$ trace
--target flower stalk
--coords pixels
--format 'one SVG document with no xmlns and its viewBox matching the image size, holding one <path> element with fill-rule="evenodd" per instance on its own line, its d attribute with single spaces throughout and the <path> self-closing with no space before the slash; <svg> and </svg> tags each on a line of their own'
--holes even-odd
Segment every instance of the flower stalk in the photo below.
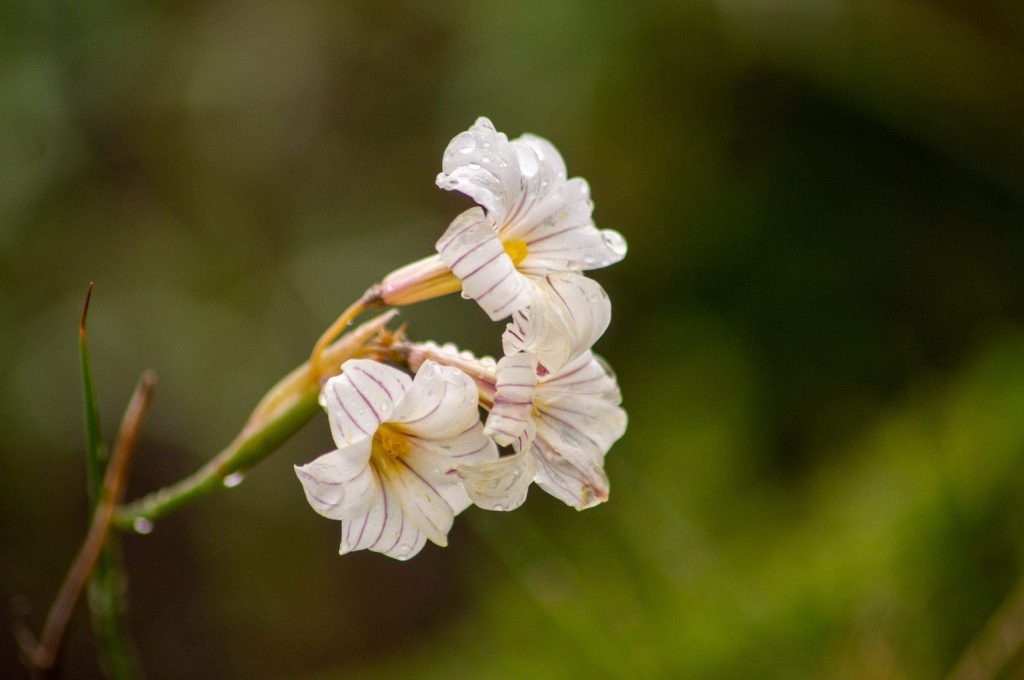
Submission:
<svg viewBox="0 0 1024 680">
<path fill-rule="evenodd" d="M 320 388 L 319 381 L 310 380 L 311 362 L 306 362 L 295 369 L 272 388 L 257 406 L 241 431 L 229 445 L 196 472 L 178 482 L 118 508 L 113 522 L 119 528 L 146 532 L 154 522 L 180 507 L 213 491 L 224 487 L 227 479 L 250 468 L 278 448 L 314 417 L 320 410 L 317 400 Z M 319 365 L 338 367 L 345 360 L 359 356 L 365 351 L 365 346 L 398 312 L 391 311 L 368 321 L 318 353 Z M 350 310 L 365 303 L 361 299 Z"/>
<path fill-rule="evenodd" d="M 329 344 L 335 340 L 362 312 L 372 308 L 378 307 L 384 304 L 381 298 L 379 285 L 374 285 L 365 292 L 361 298 L 347 308 L 318 339 L 311 353 L 308 373 L 319 387 L 319 381 L 323 374 L 325 359 L 322 355 Z"/>
<path fill-rule="evenodd" d="M 43 671 L 53 668 L 56 662 L 65 630 L 79 598 L 104 548 L 110 529 L 115 507 L 123 495 L 128 465 L 132 457 L 144 417 L 151 401 L 155 378 L 150 372 L 142 377 L 125 413 L 113 454 L 105 472 L 88 534 L 73 563 L 49 612 L 39 642 L 35 643 L 24 634 L 21 641 L 24 654 L 34 668 Z"/>
</svg>

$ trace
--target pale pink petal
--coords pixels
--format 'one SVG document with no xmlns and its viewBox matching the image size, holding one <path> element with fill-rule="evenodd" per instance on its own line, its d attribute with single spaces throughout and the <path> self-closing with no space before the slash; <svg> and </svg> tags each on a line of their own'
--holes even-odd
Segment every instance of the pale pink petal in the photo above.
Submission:
<svg viewBox="0 0 1024 680">
<path fill-rule="evenodd" d="M 514 315 L 503 336 L 504 353 L 525 352 L 536 354 L 541 365 L 549 372 L 555 372 L 590 348 L 605 331 L 611 319 L 611 305 L 606 293 L 597 282 L 578 274 L 561 274 L 537 278 L 531 277 L 531 305 Z"/>
<path fill-rule="evenodd" d="M 341 520 L 360 515 L 366 512 L 375 495 L 380 492 L 377 480 L 369 464 L 371 439 L 363 439 L 343 449 L 332 451 L 303 466 L 296 466 L 295 471 L 302 485 L 309 504 L 319 514 L 330 519 Z"/>
<path fill-rule="evenodd" d="M 451 527 L 454 519 L 454 512 L 440 491 L 433 483 L 434 479 L 432 475 L 424 475 L 418 470 L 410 466 L 403 455 L 387 461 L 382 465 L 376 465 L 383 487 L 393 490 L 402 510 L 406 522 L 410 522 L 432 542 L 443 547 L 447 545 L 447 534 Z"/>
<path fill-rule="evenodd" d="M 593 396 L 615 404 L 621 403 L 621 396 L 614 372 L 604 359 L 592 351 L 588 350 L 566 364 L 556 372 L 550 373 L 540 378 L 545 395 L 567 394 Z"/>
<path fill-rule="evenodd" d="M 488 510 L 509 511 L 518 508 L 525 500 L 535 473 L 535 462 L 532 454 L 524 450 L 516 454 L 487 462 L 458 466 L 458 474 L 464 484 L 467 492 L 475 505 Z"/>
<path fill-rule="evenodd" d="M 359 440 L 372 437 L 382 421 L 387 420 L 393 410 L 403 400 L 412 380 L 403 372 L 375 361 L 357 359 L 346 361 L 342 366 L 342 374 L 331 379 L 324 385 L 321 395 L 321 403 L 327 411 L 331 428 L 336 444 L 341 448 Z"/>
<path fill-rule="evenodd" d="M 524 192 L 517 151 L 504 134 L 496 131 L 492 123 L 486 118 L 479 118 L 469 130 L 458 135 L 450 142 L 443 155 L 442 167 L 443 171 L 437 178 L 437 184 L 441 189 L 458 191 L 468 196 L 486 209 L 493 224 L 500 224 L 519 201 Z"/>
<path fill-rule="evenodd" d="M 442 440 L 454 438 L 479 422 L 478 395 L 476 384 L 467 374 L 457 368 L 442 365 L 429 359 L 420 366 L 404 401 L 394 412 L 390 420 L 398 431 L 416 436 L 421 439 Z"/>
<path fill-rule="evenodd" d="M 450 506 L 454 514 L 458 514 L 471 503 L 460 480 L 455 474 L 457 466 L 464 464 L 477 464 L 498 459 L 497 446 L 490 438 L 484 435 L 482 425 L 477 421 L 468 429 L 452 439 L 438 440 L 425 440 L 410 438 L 411 449 L 402 456 L 405 463 L 436 490 Z"/>
<path fill-rule="evenodd" d="M 541 175 L 543 179 L 552 183 L 565 181 L 567 177 L 566 165 L 560 153 L 554 145 L 545 138 L 530 133 L 526 133 L 511 141 L 513 145 L 527 149 L 531 152 L 530 157 L 520 152 L 520 169 L 533 170 L 529 166 L 535 159 L 540 171 L 528 173 Z"/>
<path fill-rule="evenodd" d="M 529 301 L 525 277 L 517 271 L 496 233 L 479 208 L 471 208 L 457 217 L 438 241 L 436 247 L 440 257 L 462 283 L 464 297 L 475 299 L 493 321 L 502 319 L 524 307 Z"/>
<path fill-rule="evenodd" d="M 396 492 L 388 484 L 384 483 L 380 485 L 381 491 L 373 497 L 373 502 L 366 514 L 342 521 L 342 539 L 340 553 L 342 554 L 365 549 L 381 553 L 400 560 L 406 560 L 417 554 L 425 546 L 426 537 L 413 522 L 409 522 Z"/>
<path fill-rule="evenodd" d="M 526 274 L 539 275 L 569 271 L 577 272 L 602 268 L 621 261 L 625 256 L 628 249 L 625 239 L 619 232 L 611 229 L 598 229 L 590 223 L 580 226 L 555 223 L 548 229 L 537 229 L 526 240 L 527 255 L 519 265 L 519 269 Z"/>
<path fill-rule="evenodd" d="M 583 456 L 570 460 L 554 452 L 544 439 L 538 436 L 531 450 L 537 467 L 534 479 L 543 490 L 579 510 L 587 509 L 607 500 L 609 489 L 608 479 L 599 461 Z"/>
<path fill-rule="evenodd" d="M 523 435 L 532 419 L 533 398 L 537 379 L 537 357 L 534 353 L 518 352 L 504 356 L 497 364 L 496 377 L 496 388 L 492 407 L 486 421 L 485 433 L 501 446 L 509 446 Z"/>
<path fill-rule="evenodd" d="M 597 230 L 592 221 L 593 206 L 586 181 L 580 178 L 567 179 L 566 166 L 557 149 L 547 140 L 528 133 L 510 142 L 504 134 L 496 131 L 489 120 L 481 118 L 467 131 L 455 137 L 446 149 L 443 159 L 443 171 L 436 181 L 442 189 L 459 191 L 471 197 L 486 210 L 486 220 L 504 242 L 521 241 L 527 246 L 526 257 L 518 266 L 522 272 L 537 276 L 568 271 L 577 272 L 607 266 L 622 259 L 627 251 L 625 240 L 614 230 Z"/>
<path fill-rule="evenodd" d="M 594 396 L 566 394 L 555 395 L 545 394 L 542 402 L 538 404 L 539 415 L 537 436 L 542 437 L 555 453 L 572 461 L 578 460 L 585 455 L 587 459 L 601 460 L 615 442 L 624 435 L 627 423 L 627 416 L 624 410 L 616 404 Z"/>
</svg>

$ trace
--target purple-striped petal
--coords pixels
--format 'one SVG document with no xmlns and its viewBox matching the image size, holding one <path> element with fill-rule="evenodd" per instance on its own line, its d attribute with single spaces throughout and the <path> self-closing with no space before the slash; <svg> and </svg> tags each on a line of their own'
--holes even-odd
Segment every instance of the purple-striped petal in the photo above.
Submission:
<svg viewBox="0 0 1024 680">
<path fill-rule="evenodd" d="M 443 440 L 410 439 L 411 449 L 402 457 L 408 466 L 431 485 L 448 504 L 456 516 L 468 506 L 471 501 L 463 488 L 461 481 L 455 473 L 458 466 L 468 464 L 476 464 L 496 460 L 498 456 L 497 447 L 491 439 L 483 434 L 482 425 L 477 421 L 468 429 L 454 438 Z"/>
<path fill-rule="evenodd" d="M 487 210 L 488 215 L 494 224 L 500 224 L 519 201 L 523 191 L 517 150 L 503 133 L 497 132 L 489 119 L 480 117 L 471 128 L 452 139 L 444 153 L 442 161 L 442 173 L 437 176 L 437 184 L 441 189 L 458 191 L 468 196 Z"/>
<path fill-rule="evenodd" d="M 517 451 L 527 447 L 532 436 L 532 428 L 528 428 L 533 418 L 532 411 L 535 388 L 537 381 L 537 356 L 531 353 L 518 352 L 504 356 L 497 364 L 496 377 L 496 389 L 492 407 L 486 421 L 484 432 L 502 446 L 508 446 L 521 439 Z M 522 438 L 525 433 L 531 434 L 526 439 Z"/>
<path fill-rule="evenodd" d="M 375 361 L 357 359 L 346 361 L 342 366 L 342 374 L 331 379 L 325 384 L 321 393 L 321 403 L 327 411 L 331 428 L 336 444 L 341 448 L 359 440 L 372 437 L 382 421 L 387 420 L 397 405 L 402 402 L 412 380 L 403 372 Z"/>
<path fill-rule="evenodd" d="M 543 376 L 540 380 L 544 394 L 549 398 L 553 395 L 565 394 L 597 397 L 614 404 L 621 404 L 621 395 L 614 372 L 604 358 L 589 350 L 563 366 L 560 370 Z"/>
<path fill-rule="evenodd" d="M 343 449 L 329 452 L 303 466 L 296 466 L 295 471 L 301 483 L 310 506 L 319 514 L 330 519 L 342 520 L 365 513 L 379 489 L 377 479 L 369 464 L 371 440 L 363 439 Z"/>
<path fill-rule="evenodd" d="M 420 439 L 437 440 L 451 439 L 458 436 L 479 421 L 478 402 L 478 391 L 473 379 L 457 368 L 442 365 L 429 359 L 420 366 L 403 403 L 396 408 L 390 419 L 398 431 L 412 435 Z"/>
<path fill-rule="evenodd" d="M 459 215 L 452 223 L 436 245 L 440 257 L 462 283 L 464 297 L 475 299 L 492 320 L 500 320 L 519 310 L 528 303 L 529 297 L 524 276 L 518 272 L 493 228 L 479 208 L 472 208 Z"/>
<path fill-rule="evenodd" d="M 458 474 L 464 484 L 467 492 L 475 505 L 487 510 L 508 511 L 518 508 L 525 500 L 535 473 L 535 462 L 532 454 L 524 450 L 516 454 L 487 462 L 458 466 Z"/>
<path fill-rule="evenodd" d="M 371 507 L 367 513 L 342 522 L 342 538 L 340 554 L 366 549 L 384 554 L 399 560 L 406 560 L 416 555 L 425 545 L 426 537 L 413 522 L 409 521 L 396 492 L 387 483 L 381 483 L 379 493 L 375 495 Z"/>
<path fill-rule="evenodd" d="M 535 480 L 542 489 L 571 506 L 579 510 L 587 509 L 607 500 L 609 491 L 609 483 L 601 462 L 584 456 L 567 458 L 554 451 L 545 440 L 538 436 L 531 449 L 536 465 Z"/>
<path fill-rule="evenodd" d="M 548 372 L 555 372 L 590 348 L 608 327 L 611 317 L 611 306 L 607 294 L 597 282 L 578 274 L 561 274 L 537 278 L 531 277 L 531 305 L 514 315 L 503 336 L 504 353 L 526 352 L 536 354 L 539 362 Z"/>
<path fill-rule="evenodd" d="M 435 484 L 434 476 L 424 472 L 412 466 L 405 456 L 400 456 L 377 467 L 384 488 L 393 492 L 406 522 L 410 522 L 432 542 L 443 547 L 447 545 L 447 535 L 452 525 L 455 513 Z"/>
</svg>

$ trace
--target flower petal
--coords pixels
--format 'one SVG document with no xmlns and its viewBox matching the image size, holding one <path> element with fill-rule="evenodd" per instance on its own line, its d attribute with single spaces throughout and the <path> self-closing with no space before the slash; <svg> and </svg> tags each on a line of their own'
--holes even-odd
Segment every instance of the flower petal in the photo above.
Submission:
<svg viewBox="0 0 1024 680">
<path fill-rule="evenodd" d="M 403 400 L 412 380 L 403 372 L 375 361 L 357 359 L 346 361 L 342 366 L 342 374 L 331 379 L 325 384 L 321 393 L 321 403 L 328 412 L 329 421 L 336 444 L 341 448 L 362 439 L 372 437 L 379 426 Z"/>
<path fill-rule="evenodd" d="M 496 389 L 492 407 L 486 421 L 484 432 L 502 446 L 508 446 L 518 439 L 522 438 L 532 420 L 532 411 L 535 388 L 537 381 L 537 357 L 534 353 L 518 352 L 504 356 L 497 364 L 496 377 Z M 521 443 L 517 450 L 527 448 L 532 435 L 532 427 L 530 436 Z"/>
<path fill-rule="evenodd" d="M 597 397 L 570 394 L 554 395 L 545 394 L 543 402 L 538 406 L 540 413 L 537 436 L 543 438 L 553 451 L 565 458 L 575 460 L 584 454 L 600 461 L 615 442 L 624 435 L 627 423 L 626 412 L 616 404 Z"/>
<path fill-rule="evenodd" d="M 597 397 L 615 404 L 621 403 L 621 395 L 614 372 L 602 357 L 589 350 L 566 364 L 559 370 L 540 378 L 545 395 L 568 394 Z"/>
<path fill-rule="evenodd" d="M 507 136 L 496 131 L 490 120 L 480 117 L 471 128 L 452 139 L 444 153 L 442 163 L 443 172 L 437 176 L 437 185 L 444 190 L 454 190 L 465 194 L 486 209 L 489 217 L 495 225 L 502 223 L 509 212 L 519 201 L 523 193 L 522 178 L 517 150 L 508 140 Z"/>
<path fill-rule="evenodd" d="M 455 438 L 437 441 L 430 440 L 410 439 L 411 449 L 403 455 L 404 462 L 441 495 L 456 515 L 471 504 L 460 480 L 455 474 L 457 466 L 461 464 L 476 464 L 496 460 L 498 456 L 497 446 L 490 438 L 483 434 L 483 426 L 477 421 L 469 428 Z"/>
<path fill-rule="evenodd" d="M 458 436 L 479 421 L 477 387 L 472 378 L 458 368 L 442 365 L 432 360 L 427 360 L 419 368 L 405 399 L 389 419 L 399 431 L 410 434 L 422 439 L 450 439 Z"/>
<path fill-rule="evenodd" d="M 567 177 L 566 166 L 562 157 L 555 146 L 545 138 L 530 133 L 526 133 L 512 141 L 513 145 L 519 148 L 520 168 L 524 174 L 537 175 L 550 182 L 564 182 Z M 527 173 L 526 170 L 532 170 L 530 163 L 536 163 L 540 170 Z M 531 153 L 527 155 L 521 149 L 528 149 Z"/>
<path fill-rule="evenodd" d="M 492 320 L 500 320 L 524 307 L 529 301 L 525 277 L 518 272 L 493 228 L 479 208 L 473 208 L 464 212 L 455 219 L 436 244 L 437 251 L 445 263 L 462 283 L 463 297 L 475 299 Z"/>
<path fill-rule="evenodd" d="M 380 491 L 373 496 L 373 502 L 366 514 L 342 522 L 342 538 L 340 554 L 366 549 L 384 554 L 399 560 L 406 560 L 417 554 L 425 546 L 426 537 L 407 517 L 396 492 L 386 484 L 379 484 Z"/>
<path fill-rule="evenodd" d="M 528 308 L 516 313 L 503 335 L 504 353 L 531 352 L 537 355 L 540 364 L 549 372 L 555 372 L 590 348 L 605 331 L 611 319 L 611 304 L 606 293 L 598 283 L 581 275 L 568 273 L 540 278 L 531 277 L 531 303 Z"/>
<path fill-rule="evenodd" d="M 364 514 L 379 490 L 377 479 L 369 464 L 371 440 L 366 438 L 343 449 L 332 451 L 303 466 L 296 466 L 295 471 L 303 487 L 308 502 L 317 513 L 330 519 L 342 520 Z"/>
<path fill-rule="evenodd" d="M 463 481 L 466 490 L 475 505 L 488 510 L 509 511 L 518 508 L 525 500 L 535 473 L 535 463 L 533 455 L 525 449 L 516 454 L 487 462 L 458 466 L 458 475 Z"/>
<path fill-rule="evenodd" d="M 608 479 L 600 463 L 587 456 L 574 456 L 572 460 L 565 458 L 554 451 L 539 435 L 531 448 L 537 467 L 535 480 L 542 489 L 571 506 L 579 510 L 587 509 L 607 500 L 609 488 Z"/>
<path fill-rule="evenodd" d="M 528 274 L 540 276 L 551 273 L 591 270 L 611 265 L 623 259 L 627 251 L 626 241 L 616 230 L 599 230 L 594 225 L 592 217 L 593 205 L 589 193 L 589 185 L 581 178 L 573 178 L 567 181 L 556 183 L 536 200 L 529 211 L 502 225 L 499 234 L 504 241 L 522 241 L 526 247 L 526 256 L 519 265 L 520 270 Z"/>
<path fill-rule="evenodd" d="M 447 534 L 452 525 L 455 513 L 433 481 L 433 475 L 425 475 L 408 463 L 404 455 L 378 463 L 379 459 L 375 459 L 375 465 L 380 476 L 382 486 L 394 492 L 405 518 L 425 535 L 429 540 L 442 547 L 447 546 Z"/>
</svg>

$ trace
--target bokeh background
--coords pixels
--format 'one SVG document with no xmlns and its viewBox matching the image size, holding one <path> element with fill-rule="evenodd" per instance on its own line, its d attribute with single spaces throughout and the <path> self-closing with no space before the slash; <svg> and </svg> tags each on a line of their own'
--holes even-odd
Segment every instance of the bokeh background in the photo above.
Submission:
<svg viewBox="0 0 1024 680">
<path fill-rule="evenodd" d="M 106 434 L 111 435 L 139 372 L 152 367 L 162 378 L 128 490 L 133 497 L 186 475 L 229 441 L 264 390 L 305 357 L 314 339 L 344 306 L 382 274 L 423 255 L 468 200 L 433 186 L 447 140 L 485 114 L 512 136 L 528 130 L 551 138 L 592 188 L 597 223 L 627 235 L 630 257 L 596 276 L 614 300 L 614 323 L 598 346 L 618 371 L 631 427 L 607 459 L 613 494 L 605 506 L 579 514 L 536 490 L 516 514 L 468 511 L 458 519 L 447 550 L 430 546 L 406 565 L 370 553 L 338 558 L 338 526 L 311 513 L 291 470 L 331 445 L 322 416 L 233 490 L 204 499 L 123 544 L 130 577 L 130 622 L 150 677 L 443 678 L 928 678 L 946 672 L 1024 575 L 1024 6 L 1017 0 L 696 0 L 684 2 L 289 2 L 72 3 L 7 0 L 0 5 L 0 583 L 6 623 L 19 611 L 36 630 L 87 525 L 76 329 L 86 284 L 95 280 L 90 335 Z M 414 337 L 456 341 L 483 354 L 497 352 L 499 327 L 457 296 L 403 312 Z M 81 612 L 68 633 L 66 677 L 98 677 L 91 633 Z M 22 677 L 12 638 L 0 634 L 0 677 Z"/>
</svg>

